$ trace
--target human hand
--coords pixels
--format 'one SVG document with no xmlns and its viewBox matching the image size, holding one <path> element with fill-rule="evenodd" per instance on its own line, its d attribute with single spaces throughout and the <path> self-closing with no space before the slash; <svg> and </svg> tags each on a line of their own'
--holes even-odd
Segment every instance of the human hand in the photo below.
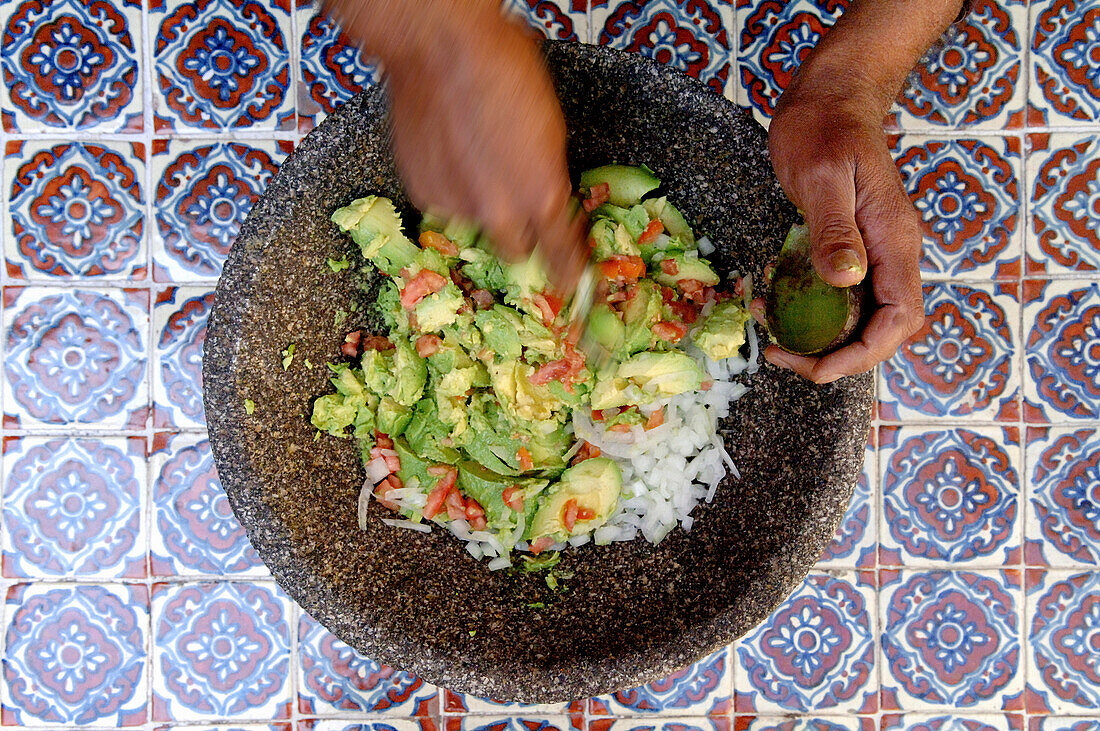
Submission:
<svg viewBox="0 0 1100 731">
<path fill-rule="evenodd" d="M 919 264 L 922 236 L 918 215 L 908 198 L 887 146 L 880 117 L 862 110 L 877 108 L 846 95 L 844 99 L 829 98 L 828 85 L 797 79 L 782 96 L 768 131 L 772 166 L 788 197 L 803 211 L 811 234 L 813 265 L 822 279 L 835 286 L 853 286 L 870 274 L 874 301 L 864 305 L 874 309 L 855 342 L 822 357 L 798 356 L 773 345 L 765 349 L 765 357 L 776 366 L 786 367 L 819 384 L 868 370 L 892 356 L 903 341 L 920 329 L 924 319 Z"/>
</svg>

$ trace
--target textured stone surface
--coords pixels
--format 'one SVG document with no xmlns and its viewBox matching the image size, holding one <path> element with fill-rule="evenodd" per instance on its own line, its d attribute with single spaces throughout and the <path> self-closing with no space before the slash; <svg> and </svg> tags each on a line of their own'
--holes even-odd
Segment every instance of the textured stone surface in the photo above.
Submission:
<svg viewBox="0 0 1100 731">
<path fill-rule="evenodd" d="M 551 594 L 540 577 L 490 572 L 449 535 L 391 530 L 374 519 L 368 532 L 357 530 L 355 508 L 363 473 L 352 444 L 326 438 L 315 442 L 307 418 L 312 398 L 328 389 L 325 368 L 305 369 L 305 358 L 318 365 L 336 356 L 343 330 L 370 323 L 367 314 L 355 315 L 340 329 L 332 324 L 336 309 L 369 302 L 350 274 L 332 275 L 324 259 L 352 251 L 328 219 L 332 211 L 357 196 L 378 192 L 407 205 L 387 150 L 382 93 L 368 90 L 318 127 L 284 166 L 247 221 L 225 267 L 207 337 L 204 370 L 206 411 L 216 463 L 229 497 L 256 548 L 292 598 L 342 639 L 371 657 L 456 690 L 504 699 L 545 702 L 584 697 L 653 680 L 730 642 L 760 621 L 798 584 L 833 534 L 861 466 L 872 398 L 869 375 L 819 387 L 767 365 L 751 379 L 751 390 L 722 429 L 744 479 L 724 481 L 713 504 L 699 509 L 692 532 L 675 531 L 656 548 L 642 541 L 568 551 L 562 565 L 575 573 L 564 595 Z M 573 172 L 604 162 L 647 163 L 664 179 L 669 196 L 718 247 L 719 270 L 762 271 L 795 215 L 771 174 L 764 132 L 746 115 L 698 83 L 637 56 L 584 46 L 550 45 L 547 50 L 570 129 Z M 291 341 L 298 346 L 293 366 L 284 373 L 279 352 Z M 256 413 L 246 416 L 243 401 L 255 400 Z"/>
</svg>

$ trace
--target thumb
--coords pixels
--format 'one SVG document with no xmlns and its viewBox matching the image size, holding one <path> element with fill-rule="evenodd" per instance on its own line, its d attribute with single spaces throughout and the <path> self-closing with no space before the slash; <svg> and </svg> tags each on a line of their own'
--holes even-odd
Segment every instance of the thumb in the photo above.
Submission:
<svg viewBox="0 0 1100 731">
<path fill-rule="evenodd" d="M 850 178 L 838 180 L 835 185 L 822 186 L 813 191 L 809 199 L 803 201 L 803 209 L 810 235 L 813 264 L 818 274 L 829 284 L 839 287 L 853 286 L 863 280 L 867 270 L 867 255 L 862 236 L 855 220 L 855 198 L 854 181 Z"/>
</svg>

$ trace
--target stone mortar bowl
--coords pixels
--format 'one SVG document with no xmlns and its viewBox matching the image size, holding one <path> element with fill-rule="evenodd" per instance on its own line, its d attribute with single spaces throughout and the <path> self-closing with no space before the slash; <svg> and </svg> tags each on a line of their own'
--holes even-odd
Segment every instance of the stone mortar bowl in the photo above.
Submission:
<svg viewBox="0 0 1100 731">
<path fill-rule="evenodd" d="M 760 622 L 799 584 L 833 535 L 860 471 L 872 404 L 871 379 L 866 375 L 819 387 L 767 364 L 747 380 L 750 389 L 721 428 L 743 478 L 723 481 L 712 504 L 697 507 L 692 531 L 675 530 L 657 546 L 637 541 L 566 551 L 560 567 L 574 574 L 562 595 L 549 591 L 541 575 L 491 571 L 467 554 L 459 541 L 437 530 L 428 535 L 386 527 L 373 515 L 368 532 L 357 528 L 356 503 L 364 472 L 352 442 L 315 437 L 308 420 L 312 399 L 329 390 L 326 362 L 337 359 L 344 332 L 374 325 L 368 274 L 330 273 L 325 258 L 359 254 L 328 220 L 332 210 L 371 192 L 391 197 L 416 221 L 388 153 L 385 94 L 376 87 L 357 96 L 312 132 L 282 167 L 242 228 L 219 283 L 204 349 L 205 405 L 215 462 L 231 503 L 255 548 L 290 596 L 343 641 L 372 658 L 452 689 L 515 702 L 558 702 L 609 692 L 661 678 L 734 640 Z M 715 242 L 717 271 L 752 273 L 756 282 L 796 215 L 770 171 L 765 133 L 752 118 L 696 81 L 640 56 L 589 46 L 548 42 L 544 48 L 568 122 L 572 173 L 611 161 L 652 166 L 691 223 Z M 295 342 L 294 362 L 284 373 L 281 350 Z M 334 326 L 334 313 L 360 306 L 343 326 Z M 256 403 L 252 416 L 244 411 L 246 398 Z"/>
</svg>

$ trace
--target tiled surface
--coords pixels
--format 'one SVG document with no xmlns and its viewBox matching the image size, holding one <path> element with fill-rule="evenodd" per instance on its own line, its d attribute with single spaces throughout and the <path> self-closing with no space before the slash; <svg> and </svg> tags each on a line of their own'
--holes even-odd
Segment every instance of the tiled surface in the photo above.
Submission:
<svg viewBox="0 0 1100 731">
<path fill-rule="evenodd" d="M 922 62 L 886 120 L 893 153 L 925 226 L 926 326 L 878 371 L 876 420 L 853 501 L 813 574 L 767 621 L 734 644 L 652 686 L 569 703 L 526 707 L 451 692 L 357 654 L 298 609 L 274 584 L 231 512 L 214 470 L 201 405 L 201 353 L 214 285 L 242 219 L 298 138 L 381 72 L 311 6 L 289 0 L 119 0 L 8 0 L 0 3 L 0 144 L 3 419 L 0 503 L 3 677 L 0 681 L 0 725 L 43 727 L 418 731 L 642 731 L 910 731 L 1100 731 L 1100 228 L 1100 6 L 1083 0 L 975 0 L 975 13 Z M 650 0 L 507 0 L 503 5 L 545 36 L 630 48 L 690 72 L 764 121 L 802 58 L 844 10 L 844 0 Z"/>
</svg>

